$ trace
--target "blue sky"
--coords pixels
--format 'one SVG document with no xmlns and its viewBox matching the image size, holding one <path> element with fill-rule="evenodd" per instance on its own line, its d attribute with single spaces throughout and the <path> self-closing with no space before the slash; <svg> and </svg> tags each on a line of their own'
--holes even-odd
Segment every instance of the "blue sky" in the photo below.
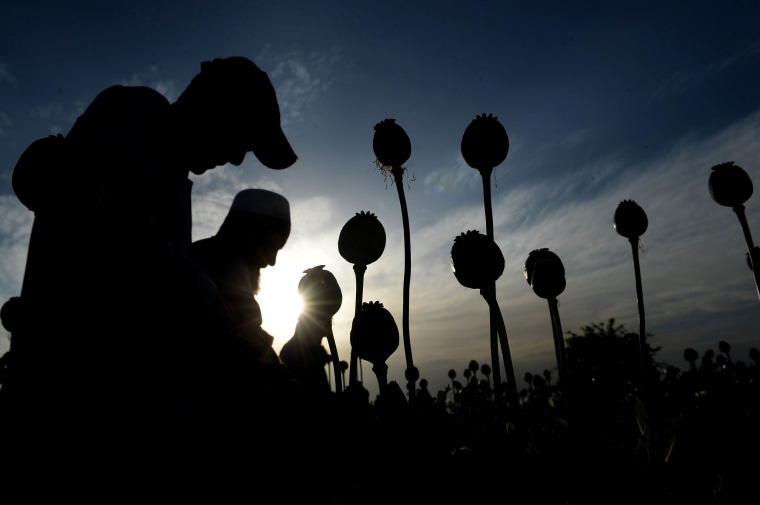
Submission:
<svg viewBox="0 0 760 505">
<path fill-rule="evenodd" d="M 733 346 L 733 357 L 746 360 L 749 347 L 760 346 L 760 303 L 744 256 L 746 246 L 734 212 L 711 201 L 706 185 L 712 165 L 735 160 L 756 182 L 760 174 L 760 33 L 760 5 L 752 2 L 584 2 L 581 8 L 574 2 L 220 2 L 28 2 L 0 6 L 0 304 L 20 291 L 32 214 L 16 200 L 9 180 L 17 158 L 33 140 L 54 133 L 65 133 L 98 92 L 113 84 L 151 85 L 173 101 L 208 58 L 247 55 L 269 74 L 280 100 L 283 127 L 300 160 L 281 173 L 266 169 L 250 154 L 241 167 L 225 166 L 194 178 L 194 238 L 214 234 L 237 190 L 261 186 L 281 192 L 291 200 L 294 230 L 276 265 L 264 271 L 261 299 L 265 328 L 275 335 L 277 349 L 291 336 L 296 317 L 279 309 L 291 305 L 303 269 L 322 264 L 338 277 L 345 300 L 333 323 L 340 357 L 347 360 L 356 281 L 352 267 L 338 255 L 337 238 L 344 223 L 362 209 L 377 214 L 389 237 L 384 255 L 366 269 L 363 299 L 383 302 L 401 327 L 404 253 L 401 214 L 396 187 L 374 167 L 373 125 L 392 117 L 407 131 L 413 146 L 404 188 L 409 209 L 412 253 L 410 331 L 415 364 L 434 390 L 444 387 L 450 367 L 460 373 L 471 359 L 490 364 L 487 305 L 477 292 L 458 285 L 450 269 L 449 254 L 455 236 L 472 228 L 485 233 L 482 180 L 479 173 L 464 163 L 459 148 L 463 131 L 477 114 L 496 114 L 510 136 L 510 152 L 491 178 L 495 238 L 507 261 L 496 287 L 519 383 L 524 372 L 555 367 L 548 303 L 535 296 L 522 275 L 528 252 L 545 246 L 560 255 L 567 273 L 567 288 L 559 298 L 563 330 L 579 331 L 582 325 L 614 318 L 632 331 L 639 331 L 631 247 L 611 226 L 618 202 L 633 198 L 650 218 L 640 254 L 647 328 L 662 360 L 683 368 L 682 350 L 689 345 L 701 352 L 725 339 Z M 389 360 L 389 379 L 403 383 L 404 353 L 402 346 Z M 750 227 L 759 226 L 757 195 L 745 204 Z M 364 364 L 364 382 L 373 392 L 377 386 L 369 365 Z M 0 353 L 8 349 L 9 339 L 0 337 Z M 62 326 L 61 339 L 72 333 Z"/>
</svg>

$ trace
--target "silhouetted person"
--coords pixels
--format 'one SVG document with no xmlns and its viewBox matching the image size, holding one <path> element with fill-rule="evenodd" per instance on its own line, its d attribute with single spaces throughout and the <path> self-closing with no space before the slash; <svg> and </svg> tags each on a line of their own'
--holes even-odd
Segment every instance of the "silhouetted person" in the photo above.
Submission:
<svg viewBox="0 0 760 505">
<path fill-rule="evenodd" d="M 192 247 L 193 256 L 209 275 L 218 288 L 225 316 L 213 319 L 193 332 L 195 344 L 199 346 L 197 356 L 205 362 L 216 360 L 210 367 L 215 375 L 207 374 L 199 380 L 221 382 L 227 393 L 240 388 L 239 393 L 249 395 L 242 403 L 249 403 L 264 399 L 276 384 L 268 385 L 267 381 L 287 377 L 287 370 L 272 347 L 273 337 L 262 328 L 262 314 L 255 296 L 258 292 L 261 269 L 275 265 L 277 254 L 287 241 L 291 229 L 289 203 L 286 198 L 276 193 L 261 189 L 246 189 L 237 194 L 224 221 L 214 236 L 196 241 Z"/>
<path fill-rule="evenodd" d="M 309 414 L 301 386 L 294 380 L 272 346 L 273 337 L 262 328 L 262 315 L 256 299 L 261 269 L 275 265 L 278 253 L 286 243 L 291 229 L 289 202 L 277 193 L 260 189 L 246 189 L 237 194 L 224 221 L 215 235 L 193 242 L 192 255 L 216 283 L 226 315 L 222 318 L 211 319 L 188 334 L 187 361 L 191 368 L 186 375 L 192 379 L 186 388 L 188 410 L 187 439 L 195 441 L 187 450 L 188 457 L 200 468 L 197 478 L 228 481 L 230 475 L 239 475 L 241 480 L 232 480 L 233 485 L 246 486 L 251 475 L 269 482 L 287 475 L 284 471 L 296 452 L 302 461 L 318 456 L 310 451 L 302 420 Z M 214 461 L 214 468 L 205 467 L 206 461 Z M 198 373 L 192 376 L 192 368 Z"/>
<path fill-rule="evenodd" d="M 177 390 L 183 384 L 175 351 L 189 330 L 219 311 L 216 286 L 191 258 L 191 173 L 198 174 L 227 163 L 239 165 L 249 150 L 268 168 L 283 169 L 293 164 L 297 158 L 280 128 L 277 96 L 266 74 L 247 58 L 234 57 L 206 62 L 174 104 L 148 87 L 113 86 L 100 93 L 65 135 L 31 145 L 20 158 L 13 175 L 14 189 L 21 201 L 35 213 L 21 293 L 23 321 L 12 336 L 13 358 L 8 378 L 3 433 L 10 441 L 15 468 L 23 468 L 23 457 L 37 475 L 45 471 L 40 459 L 50 464 L 49 474 L 62 472 L 68 485 L 79 490 L 91 484 L 93 470 L 106 479 L 135 482 L 165 478 L 178 445 L 185 443 L 174 434 L 178 421 Z M 75 450 L 81 456 L 74 461 L 68 455 Z"/>
</svg>

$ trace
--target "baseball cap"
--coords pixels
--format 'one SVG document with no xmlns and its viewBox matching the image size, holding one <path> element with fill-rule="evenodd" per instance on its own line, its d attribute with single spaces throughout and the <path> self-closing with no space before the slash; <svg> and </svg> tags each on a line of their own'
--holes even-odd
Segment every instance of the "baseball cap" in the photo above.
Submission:
<svg viewBox="0 0 760 505">
<path fill-rule="evenodd" d="M 279 105 L 275 90 L 267 74 L 248 58 L 239 56 L 219 58 L 201 63 L 201 72 L 196 78 L 203 82 L 217 97 L 216 103 L 235 113 L 247 116 L 241 122 L 251 121 L 245 131 L 250 132 L 251 138 L 244 141 L 244 145 L 267 167 L 273 169 L 285 169 L 294 164 L 298 158 L 281 128 Z"/>
</svg>

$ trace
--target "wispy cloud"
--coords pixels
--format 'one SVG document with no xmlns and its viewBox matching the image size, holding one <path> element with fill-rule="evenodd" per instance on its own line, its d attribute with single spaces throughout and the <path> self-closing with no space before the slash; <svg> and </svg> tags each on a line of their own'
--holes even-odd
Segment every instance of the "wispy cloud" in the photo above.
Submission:
<svg viewBox="0 0 760 505">
<path fill-rule="evenodd" d="M 27 250 L 33 217 L 32 213 L 19 202 L 14 195 L 1 195 L 0 200 L 0 213 L 3 217 L 0 221 L 0 306 L 9 298 L 20 295 Z M 8 339 L 0 337 L 0 356 L 9 350 L 10 344 Z"/>
<path fill-rule="evenodd" d="M 756 42 L 722 59 L 713 61 L 689 72 L 681 71 L 676 71 L 670 76 L 658 87 L 653 91 L 653 98 L 659 100 L 683 93 L 687 88 L 691 87 L 712 76 L 725 71 L 728 68 L 741 63 L 747 60 L 755 60 L 760 56 L 760 42 Z M 756 60 L 753 64 L 757 64 Z"/>
<path fill-rule="evenodd" d="M 125 86 L 147 86 L 157 91 L 169 100 L 168 101 L 173 102 L 177 99 L 180 93 L 176 82 L 172 79 L 160 79 L 156 78 L 157 66 L 152 65 L 144 71 L 135 73 L 130 77 L 122 79 L 118 84 Z"/>
<path fill-rule="evenodd" d="M 328 91 L 333 82 L 337 65 L 341 59 L 341 51 L 337 48 L 333 48 L 328 52 L 313 52 L 306 54 L 295 52 L 283 57 L 278 57 L 268 74 L 277 92 L 282 118 L 283 126 L 291 121 L 296 122 L 302 120 L 306 108 L 322 95 Z"/>
<path fill-rule="evenodd" d="M 712 165 L 733 159 L 757 179 L 758 173 L 751 163 L 759 157 L 760 113 L 755 114 L 707 139 L 685 138 L 660 159 L 623 171 L 611 164 L 605 174 L 610 179 L 597 194 L 584 193 L 573 199 L 574 190 L 580 191 L 578 180 L 596 177 L 597 164 L 590 164 L 571 175 L 510 190 L 494 197 L 495 237 L 506 258 L 505 272 L 497 283 L 498 297 L 506 322 L 516 368 L 534 371 L 553 366 L 553 351 L 547 303 L 533 294 L 523 276 L 524 261 L 531 250 L 546 246 L 560 256 L 566 268 L 568 287 L 560 298 L 564 330 L 578 331 L 582 325 L 614 317 L 633 331 L 639 331 L 631 245 L 613 229 L 613 214 L 622 199 L 635 199 L 644 209 L 651 223 L 643 236 L 640 254 L 648 332 L 655 333 L 654 345 L 662 345 L 661 357 L 677 365 L 684 347 L 699 342 L 715 346 L 719 334 L 729 339 L 739 350 L 756 341 L 757 303 L 753 282 L 744 257 L 746 249 L 736 215 L 711 200 L 706 185 Z M 432 384 L 442 384 L 448 367 L 460 367 L 471 358 L 488 359 L 488 313 L 480 295 L 457 284 L 447 262 L 454 236 L 484 218 L 481 205 L 454 208 L 440 221 L 412 231 L 413 253 L 412 293 L 415 307 L 410 319 L 419 367 Z M 389 227 L 389 247 L 384 256 L 395 261 L 378 261 L 373 284 L 397 318 L 401 316 L 399 267 L 403 243 L 396 227 Z M 392 376 L 403 378 L 403 356 L 398 353 L 390 360 Z M 760 218 L 757 205 L 750 200 L 746 205 L 750 226 Z"/>
</svg>

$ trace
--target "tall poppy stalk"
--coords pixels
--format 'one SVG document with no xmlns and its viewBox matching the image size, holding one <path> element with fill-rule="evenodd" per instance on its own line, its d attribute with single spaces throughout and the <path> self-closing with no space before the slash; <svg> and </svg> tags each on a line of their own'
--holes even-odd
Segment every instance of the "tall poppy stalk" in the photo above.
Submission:
<svg viewBox="0 0 760 505">
<path fill-rule="evenodd" d="M 647 353 L 645 315 L 638 249 L 640 236 L 648 229 L 648 219 L 643 209 L 634 200 L 623 200 L 616 209 L 613 222 L 615 230 L 622 236 L 629 240 L 632 249 L 639 320 L 639 346 L 640 368 L 641 374 L 647 361 L 645 354 Z"/>
<path fill-rule="evenodd" d="M 339 253 L 347 261 L 353 264 L 356 281 L 356 289 L 354 319 L 356 318 L 362 305 L 364 277 L 368 265 L 374 262 L 382 256 L 386 242 L 386 234 L 383 226 L 374 213 L 362 211 L 347 221 L 341 230 L 338 242 Z M 358 357 L 352 345 L 349 373 L 349 385 L 354 385 L 356 381 Z"/>
<path fill-rule="evenodd" d="M 557 363 L 560 380 L 560 386 L 562 390 L 562 399 L 566 417 L 568 417 L 567 402 L 567 376 L 566 365 L 567 359 L 563 333 L 559 314 L 557 297 L 563 292 L 566 286 L 565 271 L 561 261 L 558 255 L 546 248 L 542 248 L 531 251 L 525 263 L 524 272 L 526 280 L 536 295 L 547 300 L 549 308 Z"/>
<path fill-rule="evenodd" d="M 384 171 L 390 172 L 393 177 L 398 194 L 401 208 L 403 227 L 405 252 L 403 290 L 403 304 L 402 329 L 404 348 L 407 367 L 405 373 L 405 377 L 408 382 L 408 390 L 410 397 L 414 396 L 419 373 L 413 362 L 409 325 L 409 311 L 411 264 L 410 230 L 408 212 L 403 186 L 403 174 L 406 169 L 402 166 L 411 157 L 411 142 L 404 129 L 396 123 L 394 119 L 386 119 L 374 125 L 373 150 L 376 157 L 376 164 Z"/>
<path fill-rule="evenodd" d="M 713 200 L 720 205 L 731 207 L 736 214 L 743 232 L 747 249 L 747 261 L 753 273 L 757 295 L 760 300 L 760 268 L 755 268 L 755 262 L 758 258 L 746 217 L 744 203 L 753 195 L 753 182 L 745 170 L 731 161 L 713 166 L 708 182 L 708 189 Z"/>
<path fill-rule="evenodd" d="M 486 234 L 489 239 L 494 240 L 493 219 L 490 180 L 494 168 L 499 165 L 506 159 L 509 148 L 509 139 L 505 129 L 496 116 L 483 114 L 477 116 L 466 128 L 461 141 L 461 152 L 466 163 L 471 167 L 479 171 L 483 184 L 483 189 L 486 225 Z M 510 401 L 517 401 L 516 382 L 505 326 L 502 315 L 497 303 L 495 293 L 495 280 L 483 289 L 483 294 L 489 306 L 490 322 L 490 337 L 492 365 L 495 376 L 500 367 L 498 361 L 498 346 L 501 342 L 504 364 L 507 375 Z M 494 387 L 501 388 L 498 382 Z"/>
<path fill-rule="evenodd" d="M 470 230 L 456 237 L 450 253 L 450 259 L 453 272 L 459 283 L 465 287 L 479 290 L 489 304 L 489 309 L 491 328 L 495 327 L 494 314 L 501 315 L 489 302 L 495 298 L 487 296 L 487 289 L 502 275 L 505 264 L 504 256 L 496 243 L 491 239 L 476 230 Z M 498 359 L 498 352 L 492 347 L 492 358 L 495 389 L 500 385 L 500 375 Z M 517 395 L 516 387 L 512 387 L 513 381 L 508 382 L 510 398 L 512 394 Z"/>
</svg>

